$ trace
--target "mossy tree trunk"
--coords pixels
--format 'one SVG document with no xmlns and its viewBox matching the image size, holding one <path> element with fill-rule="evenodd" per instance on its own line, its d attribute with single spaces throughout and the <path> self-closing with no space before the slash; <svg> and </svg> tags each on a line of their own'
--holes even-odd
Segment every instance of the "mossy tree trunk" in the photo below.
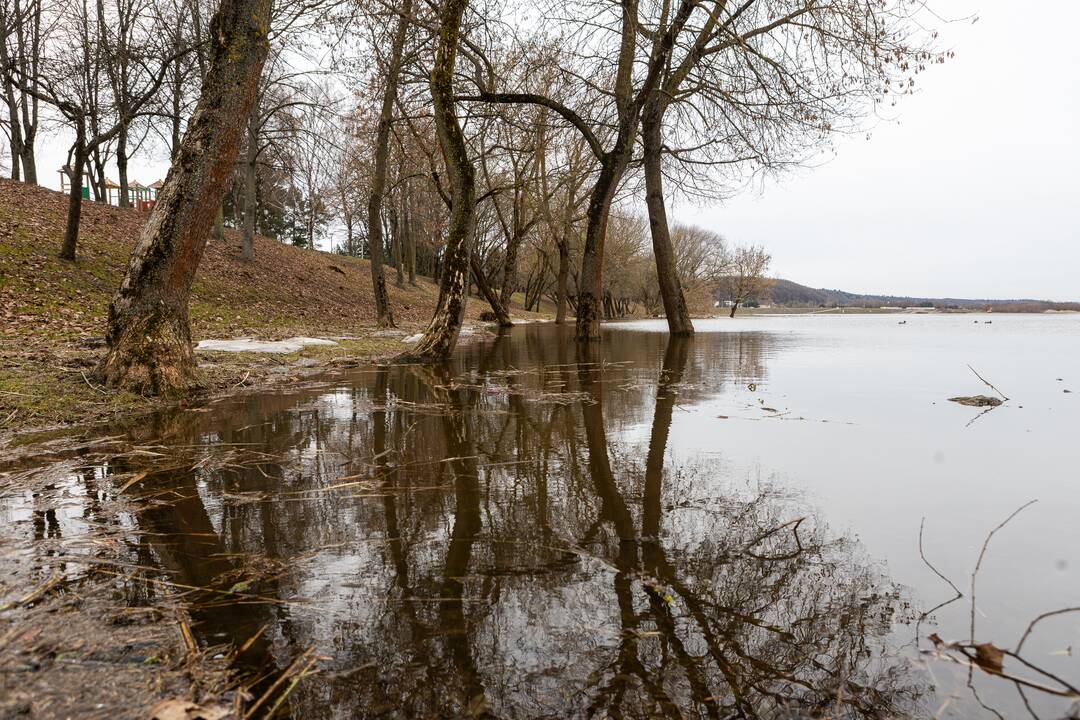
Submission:
<svg viewBox="0 0 1080 720">
<path fill-rule="evenodd" d="M 106 333 L 107 351 L 96 372 L 103 383 L 145 394 L 176 395 L 199 385 L 188 320 L 188 302 L 191 286 L 238 152 L 244 125 L 235 119 L 249 117 L 268 47 L 271 0 L 223 0 L 210 27 L 210 65 L 203 79 L 201 94 L 178 151 L 130 261 L 127 273 L 109 308 Z"/>
<path fill-rule="evenodd" d="M 436 131 L 445 164 L 451 199 L 450 220 L 442 261 L 439 296 L 434 315 L 423 336 L 412 350 L 398 357 L 403 361 L 436 362 L 447 359 L 453 351 L 464 319 L 470 275 L 471 248 L 475 222 L 475 172 L 456 113 L 453 78 L 462 18 L 469 0 L 445 0 L 440 13 L 439 36 L 435 62 L 429 79 Z"/>
</svg>

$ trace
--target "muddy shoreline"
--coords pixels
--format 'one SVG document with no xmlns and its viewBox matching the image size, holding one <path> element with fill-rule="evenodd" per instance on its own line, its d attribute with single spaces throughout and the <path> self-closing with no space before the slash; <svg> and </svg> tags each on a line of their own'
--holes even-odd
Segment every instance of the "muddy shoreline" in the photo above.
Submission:
<svg viewBox="0 0 1080 720">
<path fill-rule="evenodd" d="M 0 475 L 0 488 L 8 497 L 21 493 L 29 507 L 8 520 L 25 521 L 33 528 L 29 537 L 5 536 L 0 553 L 0 714 L 4 718 L 151 718 L 153 707 L 164 700 L 193 701 L 205 707 L 232 707 L 244 700 L 232 684 L 226 648 L 200 648 L 192 641 L 191 620 L 177 589 L 140 574 L 130 555 L 131 538 L 116 530 L 115 519 L 133 511 L 133 501 L 103 485 L 100 489 L 93 517 L 82 518 L 92 529 L 84 536 L 64 539 L 59 530 L 68 490 L 63 477 L 101 459 L 100 451 L 86 445 L 55 453 L 68 459 Z"/>
<path fill-rule="evenodd" d="M 183 399 L 166 399 L 138 396 L 99 386 L 89 377 L 98 356 L 55 349 L 61 355 L 59 366 L 68 372 L 61 382 L 53 385 L 35 384 L 30 393 L 3 390 L 0 400 L 14 408 L 0 417 L 9 419 L 5 426 L 0 426 L 0 466 L 34 453 L 33 446 L 40 441 L 53 439 L 84 426 L 97 426 L 143 414 L 179 407 L 193 407 L 234 395 L 294 385 L 331 371 L 387 361 L 410 347 L 406 340 L 422 330 L 415 328 L 388 331 L 371 328 L 370 333 L 360 336 L 332 336 L 335 345 L 309 345 L 290 352 L 269 352 L 196 350 L 204 386 L 201 392 Z M 48 420 L 26 412 L 25 402 L 48 394 L 63 406 L 56 419 Z M 461 345 L 491 337 L 499 328 L 491 323 L 466 323 L 459 341 Z M 531 319 L 519 322 L 524 324 L 548 321 Z M 27 373 L 33 370 L 33 363 L 24 362 Z"/>
</svg>

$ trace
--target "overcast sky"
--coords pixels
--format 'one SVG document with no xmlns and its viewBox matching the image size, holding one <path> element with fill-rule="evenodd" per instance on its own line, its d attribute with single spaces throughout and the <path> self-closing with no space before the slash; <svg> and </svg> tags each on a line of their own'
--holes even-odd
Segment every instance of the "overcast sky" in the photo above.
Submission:
<svg viewBox="0 0 1080 720">
<path fill-rule="evenodd" d="M 957 57 L 918 76 L 919 92 L 900 103 L 897 122 L 878 124 L 870 137 L 844 138 L 826 165 L 792 175 L 716 206 L 679 209 L 678 217 L 712 227 L 735 242 L 762 244 L 773 254 L 773 274 L 811 286 L 866 292 L 926 296 L 1080 299 L 1080 48 L 1075 29 L 1080 17 L 1080 4 L 1061 0 L 1039 3 L 1038 21 L 1023 11 L 1027 6 L 1003 0 L 965 1 L 932 5 L 956 16 L 977 12 L 978 20 L 942 26 L 942 44 L 955 50 Z"/>
<path fill-rule="evenodd" d="M 862 135 L 839 140 L 835 153 L 823 165 L 788 175 L 717 205 L 676 208 L 675 217 L 705 225 L 737 243 L 763 244 L 773 255 L 773 274 L 811 286 L 872 293 L 935 296 L 1080 300 L 1080 45 L 1074 35 L 1080 20 L 1080 4 L 1059 0 L 1039 3 L 1038 22 L 1022 5 L 1004 0 L 933 3 L 952 17 L 977 13 L 978 19 L 941 26 L 943 46 L 954 48 L 957 57 L 918 76 L 919 91 L 896 108 L 897 120 L 878 122 L 868 140 Z M 54 136 L 43 139 L 41 170 L 45 184 L 57 188 L 67 143 Z M 159 151 L 157 158 L 136 157 L 130 176 L 146 184 L 164 176 L 167 166 Z"/>
</svg>

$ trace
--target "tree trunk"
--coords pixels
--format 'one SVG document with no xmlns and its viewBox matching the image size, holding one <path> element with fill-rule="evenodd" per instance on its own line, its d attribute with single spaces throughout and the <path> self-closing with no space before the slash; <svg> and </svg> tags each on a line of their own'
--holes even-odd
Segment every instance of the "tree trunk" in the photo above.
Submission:
<svg viewBox="0 0 1080 720">
<path fill-rule="evenodd" d="M 21 133 L 21 127 L 18 116 L 13 91 L 9 84 L 7 91 L 7 102 L 9 110 L 9 125 L 10 153 L 11 157 L 10 178 L 16 181 L 21 180 L 20 163 L 23 153 L 23 147 Z"/>
<path fill-rule="evenodd" d="M 376 131 L 372 185 L 368 203 L 368 225 L 370 260 L 377 327 L 394 327 L 395 323 L 391 311 L 382 264 L 383 243 L 381 214 L 386 181 L 390 131 L 393 114 L 393 106 L 396 98 L 402 54 L 411 15 L 412 0 L 405 0 L 397 22 L 388 65 L 386 69 L 386 82 Z"/>
<path fill-rule="evenodd" d="M 740 301 L 734 301 L 729 314 L 729 318 L 734 318 Z"/>
<path fill-rule="evenodd" d="M 67 222 L 62 247 L 58 256 L 63 260 L 76 261 L 76 250 L 81 218 L 82 190 L 82 183 L 83 173 L 87 160 L 84 145 L 86 140 L 81 124 L 77 131 L 75 148 L 72 154 L 72 166 L 71 171 Z"/>
<path fill-rule="evenodd" d="M 36 160 L 34 149 L 34 132 L 23 136 L 21 154 L 23 181 L 28 184 L 37 184 Z"/>
<path fill-rule="evenodd" d="M 90 155 L 92 170 L 90 174 L 90 182 L 95 201 L 101 203 L 108 203 L 107 187 L 105 181 L 105 171 L 104 167 L 105 163 L 101 156 L 100 147 L 95 147 L 93 151 Z"/>
<path fill-rule="evenodd" d="M 210 235 L 216 240 L 222 240 L 224 237 L 224 212 L 223 203 L 219 203 Z"/>
<path fill-rule="evenodd" d="M 407 223 L 404 219 L 399 217 L 397 211 L 392 209 L 392 236 L 391 247 L 396 275 L 395 284 L 398 288 L 404 288 L 403 259 L 403 235 Z"/>
<path fill-rule="evenodd" d="M 408 280 L 411 285 L 416 286 L 416 256 L 414 219 L 412 215 L 412 206 L 408 179 L 402 181 L 401 188 L 401 221 L 404 229 L 403 240 L 404 263 L 408 276 Z"/>
<path fill-rule="evenodd" d="M 590 194 L 577 304 L 576 339 L 581 340 L 593 340 L 600 338 L 600 326 L 603 313 L 603 256 L 607 222 L 611 204 L 623 171 L 626 165 L 625 151 L 616 150 L 606 154 L 602 160 L 600 173 Z"/>
<path fill-rule="evenodd" d="M 181 111 L 183 98 L 182 89 L 178 88 L 174 90 L 172 102 L 172 114 L 170 118 L 170 160 L 174 160 L 178 154 L 181 140 Z M 180 60 L 177 61 L 179 67 Z"/>
<path fill-rule="evenodd" d="M 127 150 L 128 130 L 125 125 L 117 135 L 116 160 L 119 187 L 119 196 L 118 203 L 119 207 L 131 207 L 128 177 L 128 155 Z"/>
<path fill-rule="evenodd" d="M 663 191 L 662 160 L 662 125 L 663 107 L 659 96 L 647 104 L 642 116 L 642 137 L 644 149 L 644 168 L 646 188 L 646 201 L 659 287 L 670 334 L 683 336 L 693 334 L 694 330 L 677 270 L 674 250 L 671 241 Z"/>
<path fill-rule="evenodd" d="M 409 225 L 409 232 L 406 238 L 407 242 L 407 256 L 408 278 L 410 285 L 417 286 L 416 275 L 416 239 L 411 219 Z"/>
<path fill-rule="evenodd" d="M 556 323 L 561 324 L 565 323 L 568 300 L 569 252 L 568 242 L 564 239 L 557 242 L 557 246 L 559 255 L 559 261 L 557 273 L 556 298 Z"/>
<path fill-rule="evenodd" d="M 478 261 L 475 256 L 471 256 L 470 261 L 472 272 L 472 277 L 476 284 L 478 289 L 490 305 L 500 327 L 511 327 L 513 324 L 502 303 L 487 279 L 482 266 Z"/>
<path fill-rule="evenodd" d="M 108 350 L 98 369 L 98 375 L 108 386 L 123 386 L 137 393 L 175 394 L 197 386 L 197 370 L 191 344 L 187 310 L 190 289 L 238 151 L 243 125 L 235 119 L 249 117 L 268 47 L 271 0 L 222 0 L 209 31 L 211 62 L 203 80 L 201 94 L 176 157 L 131 258 L 126 275 L 109 308 L 106 338 Z"/>
<path fill-rule="evenodd" d="M 451 192 L 451 208 L 447 239 L 443 254 L 439 297 L 434 315 L 418 345 L 399 359 L 433 362 L 447 359 L 454 349 L 464 318 L 469 280 L 470 262 L 475 220 L 475 172 L 456 113 L 453 80 L 462 18 L 469 0 L 446 0 L 441 10 L 439 37 L 434 65 L 431 71 L 429 83 L 434 111 L 434 120 Z"/>
<path fill-rule="evenodd" d="M 21 176 L 20 171 L 20 161 L 23 152 L 22 131 L 15 94 L 15 81 L 8 77 L 4 80 L 4 97 L 8 111 L 8 129 L 11 159 L 10 176 L 12 180 L 19 181 Z M 6 69 L 11 63 L 6 35 L 12 31 L 8 26 L 9 21 L 6 11 L 0 14 L 0 22 L 4 24 L 3 31 L 6 37 L 0 38 L 0 61 Z M 16 22 L 21 22 L 21 18 L 16 18 Z M 6 3 L 3 11 L 7 10 Z"/>
<path fill-rule="evenodd" d="M 244 170 L 244 212 L 242 234 L 242 259 L 249 261 L 254 259 L 254 245 L 253 241 L 257 211 L 257 170 L 258 148 L 257 120 L 256 113 L 253 111 L 246 130 L 247 134 Z"/>
<path fill-rule="evenodd" d="M 517 225 L 517 211 L 514 212 L 515 220 L 512 234 L 508 241 L 504 263 L 502 283 L 500 294 L 500 300 L 506 314 L 510 315 L 510 302 L 516 285 L 517 275 L 517 257 L 522 238 L 521 230 Z"/>
</svg>

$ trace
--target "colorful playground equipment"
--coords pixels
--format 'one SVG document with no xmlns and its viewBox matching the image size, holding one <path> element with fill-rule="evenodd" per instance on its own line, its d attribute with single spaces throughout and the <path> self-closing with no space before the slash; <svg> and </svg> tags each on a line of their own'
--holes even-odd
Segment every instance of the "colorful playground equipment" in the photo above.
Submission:
<svg viewBox="0 0 1080 720">
<path fill-rule="evenodd" d="M 128 193 L 130 206 L 143 211 L 148 211 L 154 207 L 158 193 L 163 185 L 161 179 L 147 186 L 134 180 L 129 183 Z M 104 183 L 104 197 L 101 201 L 114 206 L 120 206 L 120 185 L 107 177 Z M 61 191 L 66 194 L 71 188 L 72 172 L 69 166 L 63 166 L 59 171 L 61 182 Z M 89 173 L 82 173 L 81 192 L 84 200 L 93 200 L 92 181 Z"/>
</svg>

